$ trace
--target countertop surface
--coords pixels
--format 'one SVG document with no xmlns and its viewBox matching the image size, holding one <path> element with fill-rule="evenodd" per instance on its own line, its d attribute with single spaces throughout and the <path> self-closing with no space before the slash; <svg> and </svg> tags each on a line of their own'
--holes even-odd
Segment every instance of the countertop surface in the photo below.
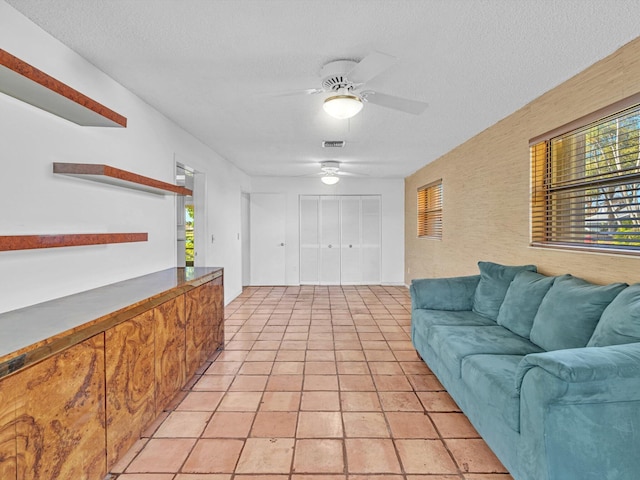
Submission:
<svg viewBox="0 0 640 480">
<path fill-rule="evenodd" d="M 76 332 L 97 322 L 123 313 L 172 293 L 176 296 L 199 285 L 222 275 L 222 267 L 187 267 L 185 268 L 171 268 L 49 301 L 0 314 L 0 362 L 4 362 L 16 356 L 47 344 L 49 340 Z"/>
</svg>

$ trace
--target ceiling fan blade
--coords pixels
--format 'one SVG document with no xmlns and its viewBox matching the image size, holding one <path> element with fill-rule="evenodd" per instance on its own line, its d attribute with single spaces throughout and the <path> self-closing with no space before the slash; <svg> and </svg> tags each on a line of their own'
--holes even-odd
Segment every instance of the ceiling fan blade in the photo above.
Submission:
<svg viewBox="0 0 640 480">
<path fill-rule="evenodd" d="M 275 93 L 269 93 L 268 96 L 278 97 L 287 96 L 304 95 L 308 95 L 321 93 L 325 90 L 318 88 L 311 88 L 313 89 L 308 89 L 294 90 Z"/>
<path fill-rule="evenodd" d="M 342 171 L 338 171 L 337 174 L 338 176 L 357 177 L 369 176 L 368 174 L 360 173 L 355 173 Z"/>
<path fill-rule="evenodd" d="M 315 173 L 306 174 L 298 175 L 293 175 L 292 177 L 296 178 L 309 177 L 319 177 L 325 175 L 325 173 L 323 172 L 317 172 Z"/>
<path fill-rule="evenodd" d="M 397 58 L 389 55 L 374 51 L 361 60 L 347 75 L 348 79 L 355 84 L 365 83 L 388 69 L 397 62 Z"/>
<path fill-rule="evenodd" d="M 420 114 L 428 107 L 427 103 L 419 101 L 406 99 L 391 95 L 370 91 L 368 91 L 361 94 L 363 98 L 366 102 L 416 115 Z"/>
</svg>

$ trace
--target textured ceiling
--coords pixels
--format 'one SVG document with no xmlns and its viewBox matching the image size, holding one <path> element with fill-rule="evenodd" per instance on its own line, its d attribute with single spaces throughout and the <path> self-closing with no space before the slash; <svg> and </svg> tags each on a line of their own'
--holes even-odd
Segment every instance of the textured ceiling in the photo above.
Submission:
<svg viewBox="0 0 640 480">
<path fill-rule="evenodd" d="M 6 0 L 12 6 L 250 175 L 301 175 L 318 171 L 321 160 L 334 159 L 343 162 L 343 170 L 376 177 L 404 177 L 431 161 L 638 36 L 639 0 L 146 0 Z M 374 50 L 398 57 L 397 65 L 372 80 L 367 86 L 381 92 L 428 102 L 429 108 L 418 117 L 369 104 L 350 121 L 332 119 L 321 110 L 324 95 L 275 97 L 271 93 L 319 87 L 319 70 L 326 62 L 337 59 L 359 60 Z M 346 147 L 340 151 L 321 149 L 321 140 L 346 140 Z"/>
</svg>

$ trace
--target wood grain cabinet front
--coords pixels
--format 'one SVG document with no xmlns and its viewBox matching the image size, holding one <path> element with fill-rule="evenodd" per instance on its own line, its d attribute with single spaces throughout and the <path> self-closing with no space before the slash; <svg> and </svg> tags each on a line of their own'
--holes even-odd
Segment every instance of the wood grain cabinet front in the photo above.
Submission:
<svg viewBox="0 0 640 480">
<path fill-rule="evenodd" d="M 223 319 L 224 315 L 223 296 L 223 279 L 219 277 L 196 288 L 185 294 L 186 336 L 186 354 L 187 376 L 189 378 L 194 375 L 198 367 L 204 363 L 224 342 Z"/>
<path fill-rule="evenodd" d="M 102 479 L 106 474 L 104 343 L 104 334 L 100 333 L 6 379 L 15 393 L 17 480 L 67 479 L 88 480 Z"/>
<path fill-rule="evenodd" d="M 155 396 L 154 334 L 155 334 L 153 309 L 105 331 L 105 342 L 106 386 L 107 467 L 111 468 L 122 455 L 139 439 L 142 432 L 156 418 Z"/>
<path fill-rule="evenodd" d="M 213 300 L 213 315 L 214 323 L 213 327 L 215 334 L 213 351 L 224 347 L 224 289 L 222 276 L 209 282 L 209 286 Z"/>
<path fill-rule="evenodd" d="M 153 310 L 155 329 L 155 380 L 156 402 L 156 414 L 160 414 L 185 384 L 187 379 L 185 359 L 186 338 L 185 329 L 185 305 L 184 296 L 180 296 L 162 304 Z"/>
<path fill-rule="evenodd" d="M 17 393 L 15 376 L 11 376 L 0 381 L 0 479 L 17 479 L 16 441 L 16 399 Z"/>
<path fill-rule="evenodd" d="M 41 480 L 45 479 L 102 480 L 110 469 L 140 437 L 197 370 L 224 343 L 223 320 L 223 277 L 215 279 L 134 313 L 105 328 L 99 333 L 16 372 L 0 379 L 0 480 Z"/>
</svg>

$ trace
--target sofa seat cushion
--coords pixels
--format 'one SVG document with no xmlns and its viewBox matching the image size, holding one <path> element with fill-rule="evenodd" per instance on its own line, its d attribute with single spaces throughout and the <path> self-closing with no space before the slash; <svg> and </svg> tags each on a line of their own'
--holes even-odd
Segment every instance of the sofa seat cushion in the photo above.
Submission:
<svg viewBox="0 0 640 480">
<path fill-rule="evenodd" d="M 623 290 L 605 309 L 587 346 L 592 346 L 597 347 L 633 343 L 640 342 L 640 283 L 636 283 Z"/>
<path fill-rule="evenodd" d="M 522 271 L 515 276 L 507 291 L 503 302 L 500 308 L 497 319 L 497 323 L 517 334 L 528 339 L 532 328 L 535 316 L 543 299 L 553 284 L 556 277 L 549 277 L 538 273 L 526 271 Z"/>
<path fill-rule="evenodd" d="M 435 325 L 481 326 L 496 326 L 495 322 L 485 317 L 483 317 L 471 311 L 449 311 L 435 310 L 417 309 L 412 312 L 412 321 L 414 328 L 423 329 Z"/>
<path fill-rule="evenodd" d="M 500 326 L 456 326 L 434 325 L 427 330 L 427 341 L 430 347 L 455 378 L 461 378 L 461 363 L 464 358 L 471 355 L 484 354 L 513 355 L 525 355 L 531 353 L 538 353 L 542 351 L 540 347 Z"/>
<path fill-rule="evenodd" d="M 608 285 L 596 285 L 571 275 L 567 275 L 557 278 L 543 299 L 535 317 L 530 337 L 531 341 L 548 351 L 585 347 L 590 339 L 604 310 L 627 285 L 623 283 L 616 283 Z"/>
<path fill-rule="evenodd" d="M 468 356 L 462 360 L 462 379 L 477 400 L 482 406 L 490 409 L 494 413 L 500 415 L 507 425 L 514 431 L 519 432 L 520 396 L 515 387 L 515 377 L 518 366 L 524 357 L 523 355 L 491 355 L 482 354 Z"/>
<path fill-rule="evenodd" d="M 495 321 L 508 289 L 516 274 L 522 271 L 528 271 L 537 272 L 536 265 L 512 266 L 506 266 L 490 262 L 478 262 L 480 273 L 480 280 L 476 289 L 473 304 L 473 311 L 479 314 Z"/>
</svg>

